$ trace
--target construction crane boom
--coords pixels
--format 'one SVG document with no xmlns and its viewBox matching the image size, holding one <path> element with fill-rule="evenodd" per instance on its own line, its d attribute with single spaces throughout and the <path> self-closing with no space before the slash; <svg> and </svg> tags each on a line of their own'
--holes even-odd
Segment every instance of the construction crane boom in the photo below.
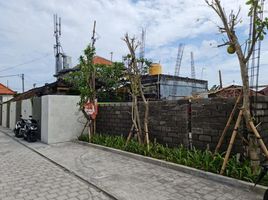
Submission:
<svg viewBox="0 0 268 200">
<path fill-rule="evenodd" d="M 191 78 L 195 79 L 196 75 L 195 77 L 195 70 L 194 59 L 194 55 L 192 51 L 191 54 Z"/>
<path fill-rule="evenodd" d="M 140 49 L 139 55 L 139 59 L 142 60 L 145 58 L 145 41 L 146 33 L 146 29 L 142 28 L 141 38 Z M 140 70 L 142 74 L 145 74 L 146 72 L 144 68 L 144 63 L 142 62 L 140 62 L 139 65 Z"/>
<path fill-rule="evenodd" d="M 181 63 L 184 49 L 184 44 L 180 43 L 178 47 L 177 59 L 176 60 L 175 71 L 174 76 L 179 76 L 180 72 Z M 170 95 L 173 98 L 171 99 L 176 99 L 177 97 L 176 98 L 177 94 L 177 85 L 175 81 L 174 81 Z"/>
<path fill-rule="evenodd" d="M 178 76 L 180 75 L 180 70 L 182 58 L 184 50 L 184 44 L 180 43 L 178 49 L 177 57 L 176 61 L 175 70 L 175 74 L 173 75 Z"/>
<path fill-rule="evenodd" d="M 195 73 L 195 67 L 194 60 L 194 56 L 193 52 L 189 53 L 191 54 L 191 78 L 194 79 L 196 78 Z M 196 94 L 197 87 L 196 89 L 196 84 L 195 80 L 193 80 L 192 87 L 192 92 L 193 96 L 195 92 Z"/>
<path fill-rule="evenodd" d="M 253 114 L 256 113 L 256 108 L 253 109 L 254 105 L 253 107 L 252 105 L 257 103 L 258 99 L 257 98 L 257 92 L 259 89 L 259 70 L 260 66 L 261 48 L 261 40 L 259 39 L 260 40 L 256 41 L 252 54 L 247 64 L 247 68 L 249 76 L 249 82 L 250 88 L 254 89 L 256 92 L 256 94 L 253 99 L 252 98 L 250 102 L 251 104 L 251 111 Z M 251 47 L 251 40 L 253 32 L 253 17 L 251 14 L 250 20 L 249 39 L 248 37 L 247 51 L 249 51 Z M 259 19 L 262 20 L 263 20 L 264 0 L 260 0 L 260 10 L 258 14 Z"/>
</svg>

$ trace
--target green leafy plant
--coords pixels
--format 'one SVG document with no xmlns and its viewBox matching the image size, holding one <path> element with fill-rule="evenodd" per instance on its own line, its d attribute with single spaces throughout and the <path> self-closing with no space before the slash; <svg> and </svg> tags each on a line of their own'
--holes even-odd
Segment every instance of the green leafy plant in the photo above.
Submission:
<svg viewBox="0 0 268 200">
<path fill-rule="evenodd" d="M 175 163 L 180 164 L 210 172 L 219 174 L 224 158 L 224 153 L 220 154 L 218 153 L 214 155 L 209 150 L 203 151 L 196 149 L 194 149 L 191 151 L 181 145 L 175 148 L 170 148 L 156 142 L 150 143 L 148 152 L 147 145 L 143 144 L 139 144 L 138 140 L 131 139 L 126 146 L 126 138 L 122 136 L 118 136 L 99 134 L 95 134 L 92 138 L 92 143 L 114 148 L 138 154 L 151 157 L 158 159 L 164 160 Z M 239 162 L 236 157 L 237 156 L 232 156 L 227 163 L 225 175 L 234 178 L 250 182 L 254 182 L 257 177 L 253 172 L 250 166 L 250 161 L 246 160 Z M 88 142 L 88 135 L 82 135 L 77 139 Z M 266 176 L 260 184 L 268 185 L 268 177 Z"/>
</svg>

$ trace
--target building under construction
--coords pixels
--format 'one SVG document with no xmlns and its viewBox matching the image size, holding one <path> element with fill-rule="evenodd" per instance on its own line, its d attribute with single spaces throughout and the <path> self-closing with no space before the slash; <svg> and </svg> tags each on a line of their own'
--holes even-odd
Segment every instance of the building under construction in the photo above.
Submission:
<svg viewBox="0 0 268 200">
<path fill-rule="evenodd" d="M 142 78 L 142 84 L 144 88 L 144 92 L 146 97 L 150 99 L 161 100 L 170 100 L 179 99 L 183 98 L 202 93 L 206 93 L 208 90 L 208 82 L 204 80 L 192 79 L 193 78 L 175 76 L 171 75 L 159 74 L 155 74 L 157 75 L 144 75 Z"/>
</svg>

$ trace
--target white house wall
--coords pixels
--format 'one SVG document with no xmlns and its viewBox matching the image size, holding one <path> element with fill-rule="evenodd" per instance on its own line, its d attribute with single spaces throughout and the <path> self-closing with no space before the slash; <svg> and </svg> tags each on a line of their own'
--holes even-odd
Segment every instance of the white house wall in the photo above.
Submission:
<svg viewBox="0 0 268 200">
<path fill-rule="evenodd" d="M 78 110 L 79 108 L 77 104 L 80 101 L 78 96 L 54 95 L 48 95 L 42 97 L 41 104 L 42 111 L 41 118 L 41 140 L 45 143 L 51 144 L 52 143 L 56 143 L 70 141 L 77 138 L 80 134 L 84 127 L 85 121 L 83 114 Z"/>
<path fill-rule="evenodd" d="M 11 99 L 12 97 L 13 99 L 13 95 L 2 95 L 2 102 L 5 102 Z"/>
<path fill-rule="evenodd" d="M 2 125 L 3 127 L 7 127 L 7 104 L 3 104 L 2 107 Z"/>
<path fill-rule="evenodd" d="M 10 116 L 9 123 L 9 128 L 13 130 L 15 128 L 16 118 L 16 102 L 11 102 L 10 105 L 10 113 L 9 118 Z"/>
<path fill-rule="evenodd" d="M 25 99 L 27 100 L 22 100 L 21 107 L 21 112 L 22 118 L 26 118 L 25 119 L 29 118 L 29 116 L 32 116 L 32 103 L 31 99 Z"/>
</svg>

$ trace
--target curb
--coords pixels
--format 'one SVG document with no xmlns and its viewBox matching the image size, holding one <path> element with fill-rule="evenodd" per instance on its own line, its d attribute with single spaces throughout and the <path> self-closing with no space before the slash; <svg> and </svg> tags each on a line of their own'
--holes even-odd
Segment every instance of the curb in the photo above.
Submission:
<svg viewBox="0 0 268 200">
<path fill-rule="evenodd" d="M 220 175 L 209 172 L 204 171 L 186 166 L 173 163 L 153 158 L 124 151 L 117 149 L 112 148 L 91 143 L 89 143 L 82 141 L 75 140 L 74 142 L 82 145 L 91 147 L 95 148 L 109 152 L 116 153 L 123 156 L 129 157 L 134 159 L 152 164 L 181 172 L 182 172 L 193 175 L 199 177 L 207 179 L 221 183 L 234 187 L 242 189 L 244 189 L 258 193 L 264 193 L 267 189 L 267 187 L 261 185 L 257 185 L 255 188 L 253 183 L 251 183 L 236 179 L 225 176 Z"/>
</svg>

